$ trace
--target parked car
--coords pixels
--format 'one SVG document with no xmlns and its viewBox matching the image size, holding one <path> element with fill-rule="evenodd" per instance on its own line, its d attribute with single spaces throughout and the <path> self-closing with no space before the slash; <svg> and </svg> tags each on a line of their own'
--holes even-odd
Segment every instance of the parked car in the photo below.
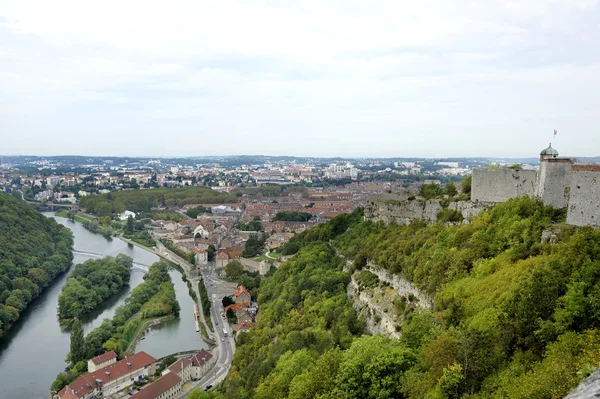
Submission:
<svg viewBox="0 0 600 399">
<path fill-rule="evenodd" d="M 207 387 L 206 385 L 205 391 L 207 391 L 212 388 L 212 385 L 208 385 Z"/>
</svg>

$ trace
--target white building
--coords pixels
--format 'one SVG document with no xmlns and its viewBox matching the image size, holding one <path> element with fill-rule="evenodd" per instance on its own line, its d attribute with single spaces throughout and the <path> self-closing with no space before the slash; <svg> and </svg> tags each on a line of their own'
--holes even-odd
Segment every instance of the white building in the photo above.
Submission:
<svg viewBox="0 0 600 399">
<path fill-rule="evenodd" d="M 169 373 L 174 373 L 180 377 L 184 384 L 192 379 L 192 360 L 185 358 L 181 358 L 174 363 L 163 371 L 162 375 Z"/>
<path fill-rule="evenodd" d="M 217 359 L 212 354 L 203 349 L 199 353 L 192 358 L 192 378 L 198 379 L 205 375 L 214 365 Z"/>
<path fill-rule="evenodd" d="M 200 249 L 196 248 L 194 249 L 195 255 L 195 261 L 196 265 L 206 265 L 208 262 L 208 252 L 204 249 Z"/>
<path fill-rule="evenodd" d="M 118 216 L 121 221 L 124 221 L 128 219 L 129 217 L 130 216 L 135 219 L 136 215 L 135 213 L 131 211 L 126 210 Z"/>
</svg>

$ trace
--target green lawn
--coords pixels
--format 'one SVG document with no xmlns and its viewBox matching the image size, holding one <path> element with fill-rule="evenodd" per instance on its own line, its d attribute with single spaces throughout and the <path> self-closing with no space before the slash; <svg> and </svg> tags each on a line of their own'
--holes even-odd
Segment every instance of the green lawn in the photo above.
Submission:
<svg viewBox="0 0 600 399">
<path fill-rule="evenodd" d="M 94 218 L 84 215 L 80 213 L 75 213 L 74 218 L 76 222 L 82 223 L 85 221 L 90 221 L 94 220 Z M 56 216 L 61 217 L 67 218 L 68 212 L 67 210 L 61 210 L 56 213 Z"/>
<path fill-rule="evenodd" d="M 268 253 L 268 254 L 260 256 L 256 258 L 253 259 L 258 262 L 264 261 L 263 260 L 268 262 L 278 260 L 280 259 L 280 254 L 276 253 Z"/>
</svg>

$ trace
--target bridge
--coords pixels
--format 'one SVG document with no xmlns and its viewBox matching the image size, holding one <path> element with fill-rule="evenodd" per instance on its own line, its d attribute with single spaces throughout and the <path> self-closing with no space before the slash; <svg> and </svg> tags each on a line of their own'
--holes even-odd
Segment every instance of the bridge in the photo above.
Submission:
<svg viewBox="0 0 600 399">
<path fill-rule="evenodd" d="M 77 249 L 73 249 L 73 253 L 96 258 L 103 258 L 110 255 L 98 253 L 87 251 Z M 143 271 L 148 271 L 149 267 L 149 265 L 134 261 L 133 262 L 132 267 L 136 268 Z"/>
</svg>

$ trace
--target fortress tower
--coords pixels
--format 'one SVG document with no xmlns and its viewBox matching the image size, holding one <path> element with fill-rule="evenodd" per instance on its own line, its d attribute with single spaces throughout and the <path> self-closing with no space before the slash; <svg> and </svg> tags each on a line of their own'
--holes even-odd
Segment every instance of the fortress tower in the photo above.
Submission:
<svg viewBox="0 0 600 399">
<path fill-rule="evenodd" d="M 573 162 L 570 158 L 559 158 L 559 152 L 550 145 L 540 153 L 540 168 L 537 174 L 537 178 L 535 190 L 535 196 L 539 197 L 547 205 L 551 205 L 555 208 L 563 208 L 568 205 L 569 197 L 569 176 Z"/>
<path fill-rule="evenodd" d="M 574 164 L 571 158 L 559 158 L 559 152 L 550 145 L 540 153 L 540 166 L 539 170 L 496 169 L 480 168 L 473 169 L 471 199 L 476 202 L 497 203 L 505 201 L 511 198 L 527 196 L 540 198 L 545 205 L 551 205 L 555 208 L 567 208 L 567 224 L 582 226 L 591 226 L 600 227 L 600 164 Z"/>
</svg>

